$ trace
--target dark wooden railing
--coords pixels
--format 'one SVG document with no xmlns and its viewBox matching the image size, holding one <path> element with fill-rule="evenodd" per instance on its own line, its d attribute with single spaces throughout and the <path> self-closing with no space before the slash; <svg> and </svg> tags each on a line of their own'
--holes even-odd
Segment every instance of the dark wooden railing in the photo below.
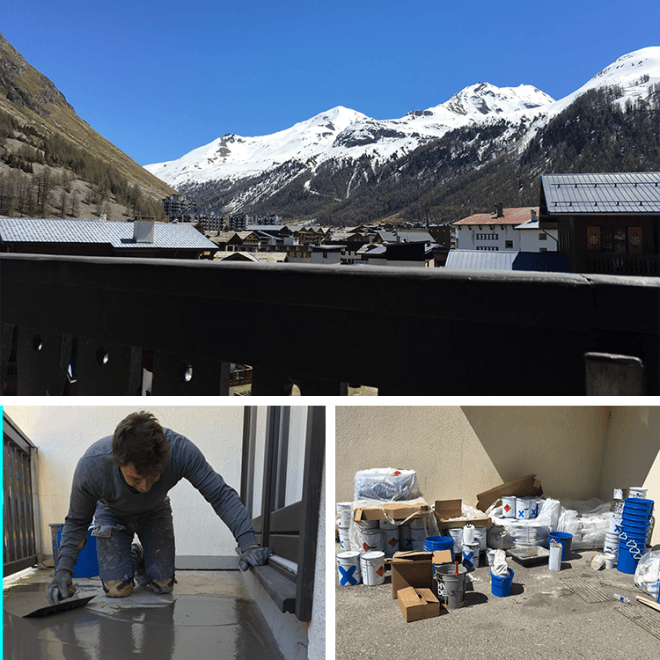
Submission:
<svg viewBox="0 0 660 660">
<path fill-rule="evenodd" d="M 660 257 L 656 255 L 614 254 L 605 254 L 600 253 L 589 255 L 589 271 L 593 273 L 604 274 L 655 276 L 660 275 Z"/>
<path fill-rule="evenodd" d="M 644 364 L 647 394 L 659 394 L 660 278 L 647 277 L 372 267 L 327 266 L 1 254 L 0 259 L 0 320 L 2 327 L 0 370 L 5 395 L 132 395 L 141 391 L 143 369 L 153 373 L 152 395 L 221 395 L 229 393 L 229 362 L 253 366 L 252 396 L 290 394 L 294 382 L 304 396 L 346 394 L 348 383 L 377 387 L 380 395 L 585 395 L 585 354 L 590 352 L 631 356 Z M 66 373 L 75 366 L 75 388 Z"/>
</svg>

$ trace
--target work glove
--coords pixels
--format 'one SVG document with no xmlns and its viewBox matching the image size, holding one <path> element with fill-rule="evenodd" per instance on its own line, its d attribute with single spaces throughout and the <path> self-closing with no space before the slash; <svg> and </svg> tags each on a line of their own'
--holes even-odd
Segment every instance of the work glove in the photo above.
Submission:
<svg viewBox="0 0 660 660">
<path fill-rule="evenodd" d="M 74 595 L 76 589 L 72 582 L 72 574 L 65 570 L 58 570 L 53 580 L 49 586 L 47 594 L 47 600 L 50 605 L 57 605 L 59 601 L 70 597 Z"/>
<path fill-rule="evenodd" d="M 272 554 L 271 549 L 264 547 L 252 546 L 243 550 L 239 559 L 239 567 L 241 571 L 246 571 L 251 566 L 261 566 L 265 565 Z"/>
</svg>

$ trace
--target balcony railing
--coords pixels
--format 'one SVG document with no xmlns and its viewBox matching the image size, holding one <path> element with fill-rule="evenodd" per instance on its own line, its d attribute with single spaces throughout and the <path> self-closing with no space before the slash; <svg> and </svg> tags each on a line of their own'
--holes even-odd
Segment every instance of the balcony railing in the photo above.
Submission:
<svg viewBox="0 0 660 660">
<path fill-rule="evenodd" d="M 656 276 L 660 275 L 660 256 L 656 255 L 612 254 L 595 253 L 589 255 L 589 271 L 593 273 L 606 274 L 645 276 Z"/>
<path fill-rule="evenodd" d="M 152 395 L 226 395 L 229 391 L 229 362 L 253 366 L 252 395 L 289 395 L 294 382 L 305 396 L 347 394 L 347 383 L 377 387 L 380 395 L 584 395 L 586 390 L 584 355 L 589 352 L 620 354 L 640 359 L 646 371 L 647 394 L 659 394 L 660 279 L 647 277 L 372 267 L 323 266 L 1 254 L 0 281 L 2 335 L 0 370 L 5 395 L 59 395 L 72 392 L 66 372 L 75 366 L 76 395 L 131 395 L 139 393 L 144 368 L 153 373 Z"/>
</svg>

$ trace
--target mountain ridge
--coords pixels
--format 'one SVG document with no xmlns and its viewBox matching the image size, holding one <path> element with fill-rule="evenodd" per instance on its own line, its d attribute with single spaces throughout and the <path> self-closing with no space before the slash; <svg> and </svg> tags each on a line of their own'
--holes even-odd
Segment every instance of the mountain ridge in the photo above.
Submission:
<svg viewBox="0 0 660 660">
<path fill-rule="evenodd" d="M 476 157 L 472 170 L 483 167 L 487 158 L 520 158 L 556 118 L 575 104 L 580 97 L 603 90 L 603 104 L 624 111 L 630 103 L 643 110 L 651 105 L 654 90 L 660 83 L 660 47 L 649 47 L 623 56 L 600 71 L 575 92 L 557 101 L 531 85 L 501 88 L 482 82 L 468 86 L 443 103 L 428 109 L 411 111 L 402 118 L 391 120 L 376 120 L 340 106 L 272 135 L 247 138 L 234 135 L 216 140 L 173 161 L 145 166 L 151 171 L 167 180 L 201 204 L 210 205 L 223 212 L 274 213 L 280 215 L 327 216 L 335 205 L 345 206 L 358 190 L 390 176 L 390 187 L 395 185 L 397 163 L 401 171 L 407 170 L 405 161 L 421 150 L 445 152 L 445 158 L 469 148 L 462 140 L 478 140 L 481 144 L 471 155 Z M 354 119 L 341 131 L 318 131 L 332 111 L 351 113 Z M 448 171 L 443 181 L 435 179 L 433 186 L 444 185 L 454 176 Z M 303 131 L 314 126 L 315 134 Z M 195 158 L 203 153 L 207 162 Z M 435 163 L 442 170 L 444 162 Z"/>
</svg>

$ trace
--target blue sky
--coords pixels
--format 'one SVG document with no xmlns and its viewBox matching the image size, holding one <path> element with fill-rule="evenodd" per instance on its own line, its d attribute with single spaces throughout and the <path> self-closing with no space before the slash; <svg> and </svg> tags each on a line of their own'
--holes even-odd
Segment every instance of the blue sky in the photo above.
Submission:
<svg viewBox="0 0 660 660">
<path fill-rule="evenodd" d="M 51 79 L 87 123 L 142 165 L 172 160 L 227 133 L 249 136 L 271 134 L 340 104 L 378 119 L 392 119 L 445 102 L 464 87 L 482 81 L 501 87 L 532 84 L 556 99 L 570 94 L 623 54 L 659 44 L 660 0 L 554 0 L 544 3 L 527 0 L 411 0 L 336 0 L 330 4 L 306 0 L 228 2 L 224 0 L 82 2 L 77 0 L 24 0 L 3 3 L 0 31 L 31 65 Z"/>
</svg>

